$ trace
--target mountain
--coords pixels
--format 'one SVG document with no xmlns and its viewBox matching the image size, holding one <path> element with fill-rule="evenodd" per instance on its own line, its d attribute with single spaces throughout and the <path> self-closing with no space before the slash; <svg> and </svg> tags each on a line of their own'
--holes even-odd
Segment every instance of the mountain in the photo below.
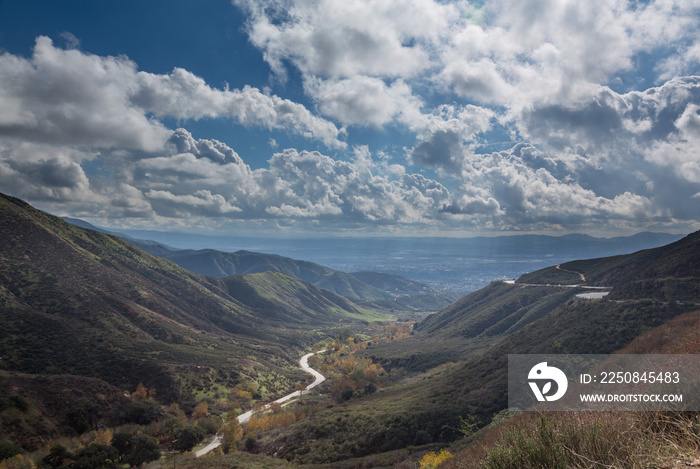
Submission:
<svg viewBox="0 0 700 469">
<path fill-rule="evenodd" d="M 585 285 L 612 287 L 610 298 L 652 298 L 662 300 L 695 301 L 700 295 L 700 233 L 696 232 L 674 243 L 658 248 L 639 251 L 631 254 L 595 259 L 568 262 L 556 267 L 550 267 L 520 277 L 517 282 L 534 284 L 543 283 L 575 283 Z"/>
<path fill-rule="evenodd" d="M 436 292 L 427 285 L 394 275 L 373 272 L 369 273 L 350 274 L 328 268 L 312 262 L 297 260 L 277 255 L 260 253 L 242 250 L 234 252 L 224 252 L 211 249 L 195 250 L 178 250 L 156 243 L 147 244 L 142 240 L 129 240 L 149 253 L 168 259 L 193 272 L 211 276 L 222 277 L 237 274 L 257 273 L 267 271 L 278 271 L 316 285 L 354 300 L 384 300 L 412 294 L 430 294 Z"/>
<path fill-rule="evenodd" d="M 491 279 L 513 279 L 548 266 L 577 259 L 588 259 L 623 254 L 665 245 L 678 240 L 682 235 L 662 233 L 641 233 L 633 236 L 612 238 L 596 238 L 585 235 L 550 236 L 540 235 L 519 235 L 465 238 L 433 237 L 314 237 L 276 236 L 262 233 L 254 238 L 235 235 L 210 235 L 169 232 L 122 230 L 132 238 L 150 239 L 162 244 L 183 249 L 214 249 L 227 252 L 242 250 L 271 253 L 296 259 L 302 259 L 345 272 L 372 271 L 399 275 L 428 284 L 440 291 L 456 291 L 465 294 L 487 286 Z"/>
<path fill-rule="evenodd" d="M 295 277 L 356 301 L 368 301 L 381 308 L 386 309 L 416 311 L 435 311 L 449 304 L 459 297 L 448 292 L 439 292 L 426 284 L 397 275 L 375 272 L 358 272 L 350 274 L 332 269 L 312 262 L 297 260 L 278 255 L 241 250 L 234 252 L 225 252 L 212 249 L 179 249 L 146 239 L 137 239 L 124 234 L 102 229 L 82 220 L 67 217 L 63 219 L 76 226 L 118 236 L 151 254 L 170 260 L 192 272 L 215 277 L 225 277 L 230 275 L 277 271 Z"/>
<path fill-rule="evenodd" d="M 514 285 L 497 282 L 465 297 L 416 325 L 415 330 L 440 336 L 472 338 L 512 333 L 545 316 L 583 290 L 566 286 L 574 284 L 579 285 L 605 286 L 611 289 L 608 299 L 627 300 L 651 299 L 661 301 L 700 302 L 700 232 L 695 232 L 669 245 L 625 255 L 569 262 L 521 276 Z"/>
<path fill-rule="evenodd" d="M 384 315 L 374 313 L 353 303 L 345 297 L 277 271 L 266 271 L 264 272 L 242 275 L 235 275 L 221 279 L 217 282 L 239 301 L 254 311 L 259 313 L 257 317 L 274 319 L 285 324 L 292 324 L 297 321 L 312 325 L 322 323 L 332 317 L 341 322 L 352 317 L 359 320 L 378 319 L 386 319 Z"/>
<path fill-rule="evenodd" d="M 296 369 L 296 357 L 304 347 L 324 336 L 322 328 L 332 329 L 342 322 L 381 319 L 381 314 L 354 305 L 346 299 L 284 274 L 218 279 L 193 273 L 165 259 L 148 254 L 118 237 L 77 227 L 35 209 L 17 198 L 0 196 L 0 275 L 0 365 L 2 369 L 34 374 L 67 374 L 98 378 L 122 389 L 134 389 L 139 382 L 157 389 L 160 398 L 168 400 L 187 396 L 205 378 L 208 383 L 233 384 L 248 375 L 275 374 L 286 377 L 277 391 L 286 390 L 290 379 L 304 379 Z M 265 298 L 266 302 L 251 302 L 251 298 Z"/>
<path fill-rule="evenodd" d="M 431 287 L 423 283 L 417 282 L 398 275 L 389 274 L 367 271 L 362 271 L 349 274 L 359 280 L 374 287 L 382 290 L 396 296 L 413 295 L 430 294 L 435 292 Z"/>
<path fill-rule="evenodd" d="M 580 354 L 614 352 L 641 341 L 649 351 L 649 341 L 668 341 L 667 331 L 648 338 L 649 332 L 666 324 L 674 324 L 674 330 L 691 326 L 697 328 L 677 335 L 682 344 L 675 344 L 677 350 L 693 350 L 697 330 L 698 293 L 700 257 L 699 231 L 669 245 L 628 255 L 582 261 L 561 265 L 592 278 L 597 283 L 604 282 L 613 289 L 608 297 L 597 300 L 578 300 L 574 297 L 583 288 L 516 283 L 495 282 L 434 314 L 415 326 L 415 336 L 369 347 L 363 353 L 390 370 L 407 369 L 395 383 L 379 392 L 351 400 L 323 411 L 272 437 L 267 446 L 281 456 L 299 463 L 318 464 L 433 443 L 443 444 L 462 437 L 463 418 L 481 428 L 507 406 L 507 354 L 559 353 Z"/>
</svg>

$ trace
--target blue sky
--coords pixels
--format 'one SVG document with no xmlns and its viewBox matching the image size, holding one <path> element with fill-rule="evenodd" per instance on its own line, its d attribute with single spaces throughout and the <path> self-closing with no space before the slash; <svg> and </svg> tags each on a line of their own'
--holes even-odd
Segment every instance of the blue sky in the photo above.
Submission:
<svg viewBox="0 0 700 469">
<path fill-rule="evenodd" d="M 521 232 L 614 235 L 647 230 L 686 233 L 700 228 L 700 23 L 700 7 L 690 0 L 636 1 L 610 0 L 489 0 L 485 2 L 420 0 L 38 1 L 1 0 L 0 17 L 0 189 L 53 213 L 80 218 L 105 226 L 249 234 L 471 235 Z"/>
</svg>

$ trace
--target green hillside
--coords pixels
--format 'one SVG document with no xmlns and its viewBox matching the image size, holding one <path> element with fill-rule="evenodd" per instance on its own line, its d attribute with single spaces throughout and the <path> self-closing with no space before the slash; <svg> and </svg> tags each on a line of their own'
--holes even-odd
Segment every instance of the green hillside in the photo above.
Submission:
<svg viewBox="0 0 700 469">
<path fill-rule="evenodd" d="M 257 313 L 257 316 L 273 321 L 278 321 L 287 326 L 297 323 L 314 325 L 330 321 L 341 321 L 353 318 L 364 320 L 384 320 L 388 318 L 371 309 L 359 307 L 345 297 L 277 271 L 267 271 L 259 273 L 226 277 L 219 281 L 230 294 Z"/>
<path fill-rule="evenodd" d="M 450 302 L 443 300 L 437 292 L 427 285 L 400 276 L 375 272 L 360 272 L 351 274 L 334 270 L 312 262 L 297 260 L 282 256 L 248 251 L 224 252 L 210 249 L 196 250 L 186 250 L 172 249 L 157 243 L 150 243 L 142 240 L 126 239 L 149 253 L 169 260 L 193 272 L 216 277 L 273 271 L 282 273 L 316 285 L 353 300 L 371 301 L 380 300 L 392 300 L 398 297 L 424 295 L 435 295 L 429 300 L 434 304 L 438 305 L 437 310 Z"/>
<path fill-rule="evenodd" d="M 205 375 L 211 386 L 217 382 L 232 385 L 249 375 L 273 373 L 293 379 L 304 378 L 295 366 L 300 350 L 320 337 L 308 327 L 332 329 L 344 321 L 377 319 L 377 314 L 358 309 L 348 301 L 285 276 L 268 277 L 263 285 L 255 278 L 248 282 L 248 291 L 238 290 L 234 281 L 229 283 L 195 274 L 167 260 L 150 255 L 117 237 L 79 228 L 37 210 L 17 199 L 0 195 L 0 279 L 0 366 L 4 369 L 36 374 L 69 374 L 99 378 L 122 389 L 134 389 L 139 382 L 156 389 L 162 399 L 181 399 L 201 384 L 201 375 Z M 251 292 L 270 301 L 269 307 L 247 305 Z M 282 318 L 276 307 L 286 303 Z M 283 391 L 292 383 L 279 383 Z M 275 294 L 284 292 L 284 298 L 275 298 Z"/>
</svg>

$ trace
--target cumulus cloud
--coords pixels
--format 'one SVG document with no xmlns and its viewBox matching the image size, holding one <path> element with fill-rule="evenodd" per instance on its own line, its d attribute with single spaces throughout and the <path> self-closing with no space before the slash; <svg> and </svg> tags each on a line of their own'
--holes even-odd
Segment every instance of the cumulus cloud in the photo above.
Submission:
<svg viewBox="0 0 700 469">
<path fill-rule="evenodd" d="M 0 100 L 4 103 L 0 110 L 0 135 L 29 141 L 71 145 L 76 144 L 110 147 L 114 146 L 152 151 L 161 147 L 170 133 L 161 123 L 148 118 L 143 111 L 131 105 L 126 96 L 136 74 L 135 64 L 126 58 L 100 57 L 83 53 L 77 50 L 65 50 L 54 47 L 51 40 L 45 37 L 38 37 L 32 57 L 26 59 L 6 53 L 0 56 Z"/>
<path fill-rule="evenodd" d="M 365 0 L 346 1 L 338 0 L 326 0 L 315 2 L 299 2 L 235 0 L 235 4 L 244 9 L 250 16 L 248 31 L 252 43 L 264 51 L 264 58 L 278 75 L 285 76 L 284 61 L 289 60 L 305 74 L 337 79 L 360 75 L 383 77 L 398 77 L 414 75 L 431 66 L 429 45 L 436 42 L 440 36 L 447 33 L 449 24 L 460 13 L 454 5 L 436 3 L 431 0 L 399 0 L 388 2 Z"/>
<path fill-rule="evenodd" d="M 275 188 L 267 193 L 270 203 L 266 210 L 269 214 L 280 216 L 322 217 L 328 215 L 342 215 L 345 220 L 354 222 L 401 223 L 424 222 L 432 218 L 449 193 L 439 182 L 416 175 L 401 174 L 398 178 L 380 164 L 374 163 L 369 155 L 360 150 L 354 163 L 334 160 L 317 152 L 298 152 L 292 149 L 272 156 L 269 171 L 259 173 L 260 180 L 266 182 L 260 187 Z"/>
<path fill-rule="evenodd" d="M 372 125 L 380 127 L 397 119 L 416 113 L 420 113 L 421 100 L 413 95 L 412 90 L 403 80 L 399 79 L 387 85 L 383 79 L 364 76 L 356 76 L 351 78 L 339 80 L 307 80 L 306 90 L 319 104 L 319 108 L 322 113 L 344 124 Z"/>
<path fill-rule="evenodd" d="M 135 105 L 158 116 L 171 116 L 184 119 L 193 119 L 227 117 L 242 125 L 286 130 L 323 141 L 327 146 L 344 148 L 346 144 L 338 139 L 340 131 L 333 123 L 315 116 L 302 105 L 280 97 L 267 95 L 256 88 L 246 86 L 241 90 L 220 90 L 212 88 L 201 78 L 181 68 L 175 68 L 170 75 L 157 75 L 140 71 L 137 77 L 138 89 L 129 97 Z"/>
<path fill-rule="evenodd" d="M 157 75 L 138 71 L 135 63 L 124 57 L 102 57 L 74 50 L 56 48 L 48 37 L 38 37 L 32 56 L 28 59 L 5 53 L 0 57 L 0 135 L 21 140 L 66 145 L 85 145 L 104 148 L 124 148 L 148 151 L 160 150 L 172 132 L 152 116 L 185 119 L 200 119 L 204 117 L 228 117 L 238 124 L 283 130 L 319 140 L 332 147 L 344 147 L 345 143 L 337 139 L 340 132 L 333 123 L 315 116 L 304 106 L 276 96 L 266 95 L 256 88 L 246 87 L 242 90 L 220 90 L 209 87 L 202 79 L 185 70 L 177 68 L 169 75 Z"/>
<path fill-rule="evenodd" d="M 607 220 L 619 227 L 691 221 L 700 217 L 697 195 L 700 191 L 700 78 L 694 77 L 700 64 L 700 6 L 689 0 L 651 0 L 643 3 L 620 0 L 492 0 L 481 6 L 468 1 L 408 0 L 262 0 L 233 0 L 247 15 L 246 31 L 277 79 L 298 78 L 311 108 L 252 86 L 218 90 L 190 71 L 177 68 L 163 75 L 141 70 L 127 57 L 100 57 L 73 48 L 80 44 L 65 34 L 70 49 L 56 48 L 48 38 L 38 38 L 31 58 L 0 54 L 0 184 L 15 194 L 81 213 L 177 220 L 194 219 L 324 222 L 332 226 L 420 225 L 449 229 L 482 226 L 504 229 L 537 229 L 543 225 L 573 227 Z M 269 135 L 268 164 L 250 169 L 243 150 L 213 139 L 196 138 L 186 130 L 166 128 L 169 117 L 181 121 L 223 118 L 235 125 L 287 133 L 322 142 L 333 154 L 279 146 L 288 140 Z M 401 134 L 401 149 L 358 147 L 357 134 Z M 650 71 L 644 86 L 633 80 L 635 70 L 642 66 Z"/>
</svg>

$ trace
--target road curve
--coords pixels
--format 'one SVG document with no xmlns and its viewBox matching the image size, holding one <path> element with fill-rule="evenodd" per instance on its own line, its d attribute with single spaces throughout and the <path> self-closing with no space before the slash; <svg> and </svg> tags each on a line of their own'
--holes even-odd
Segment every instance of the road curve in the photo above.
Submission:
<svg viewBox="0 0 700 469">
<path fill-rule="evenodd" d="M 322 351 L 309 353 L 300 358 L 299 365 L 302 370 L 313 375 L 315 380 L 302 391 L 295 391 L 272 402 L 282 404 L 296 397 L 300 397 L 305 393 L 322 383 L 326 378 L 320 373 L 312 368 L 308 364 L 308 359 L 315 354 L 325 352 L 325 350 L 320 350 Z M 203 448 L 195 452 L 196 457 L 199 457 L 210 452 L 221 445 L 223 435 L 216 435 L 210 444 Z M 272 403 L 270 403 L 254 411 L 252 410 L 238 416 L 238 423 L 242 424 L 248 421 L 254 413 L 264 412 L 269 409 Z"/>
</svg>

